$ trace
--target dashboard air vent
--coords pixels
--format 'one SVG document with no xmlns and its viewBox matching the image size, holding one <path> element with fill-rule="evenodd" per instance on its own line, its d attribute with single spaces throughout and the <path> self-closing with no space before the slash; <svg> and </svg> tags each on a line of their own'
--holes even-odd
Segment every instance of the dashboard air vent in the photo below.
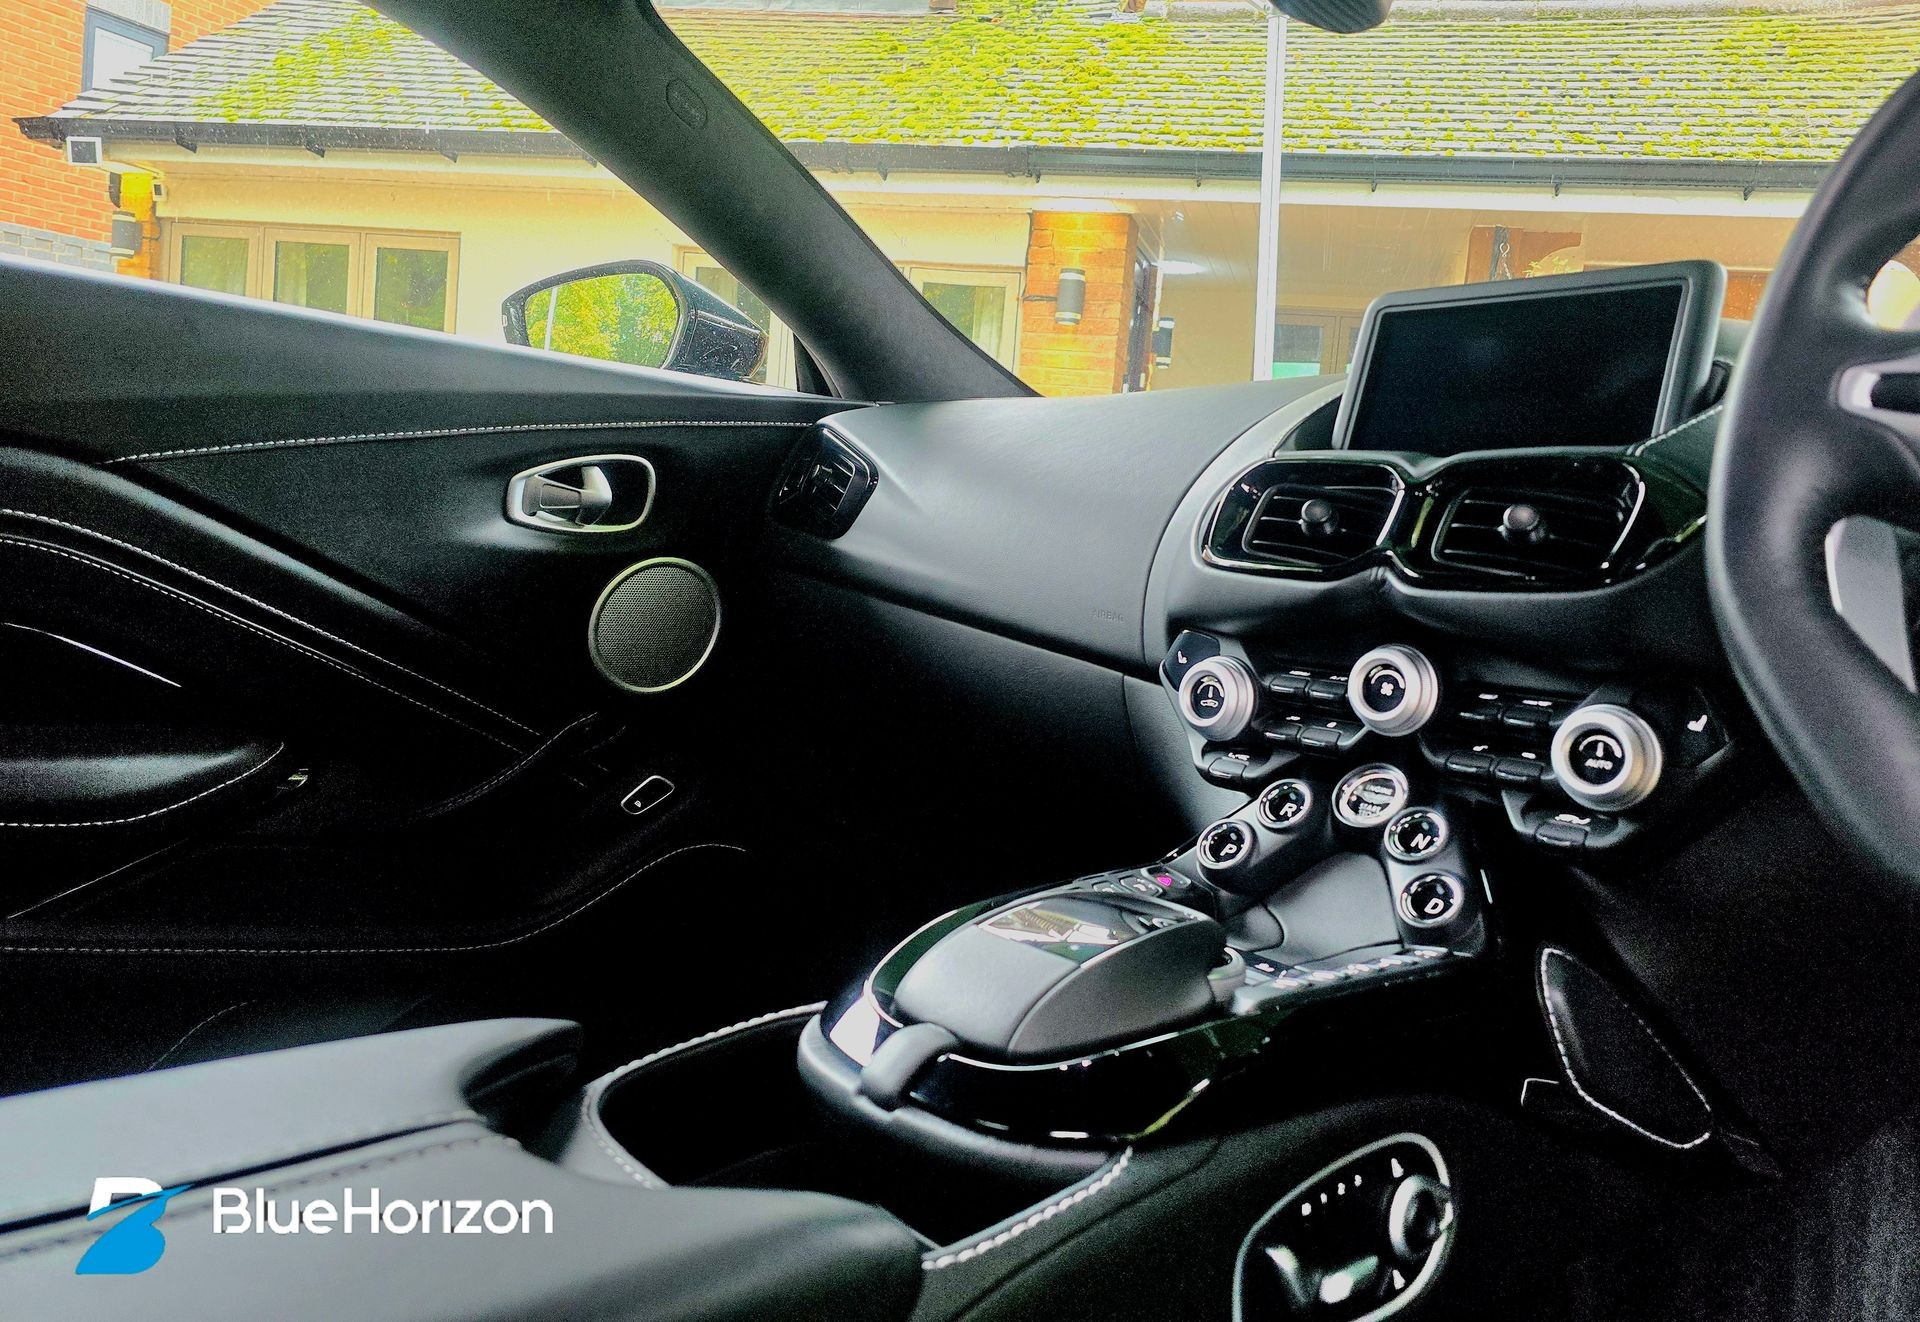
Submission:
<svg viewBox="0 0 1920 1322">
<path fill-rule="evenodd" d="M 1466 481 L 1446 502 L 1433 541 L 1433 559 L 1441 564 L 1493 574 L 1546 579 L 1574 579 L 1598 576 L 1613 568 L 1612 559 L 1632 521 L 1640 499 L 1641 484 L 1635 472 L 1618 464 L 1568 465 L 1545 481 L 1517 475 L 1506 480 Z"/>
<path fill-rule="evenodd" d="M 1263 488 L 1247 522 L 1239 550 L 1249 560 L 1280 565 L 1328 567 L 1362 556 L 1382 540 L 1403 488 L 1393 471 L 1376 465 L 1336 463 L 1296 463 L 1275 474 Z"/>
<path fill-rule="evenodd" d="M 788 462 L 776 490 L 772 512 L 782 522 L 824 538 L 837 538 L 846 532 L 878 482 L 872 462 L 856 448 L 821 428 L 808 433 Z"/>
</svg>

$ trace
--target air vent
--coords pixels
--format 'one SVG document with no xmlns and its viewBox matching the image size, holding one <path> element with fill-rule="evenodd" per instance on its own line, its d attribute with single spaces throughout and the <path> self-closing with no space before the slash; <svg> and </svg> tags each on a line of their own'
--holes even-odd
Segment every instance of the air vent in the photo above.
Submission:
<svg viewBox="0 0 1920 1322">
<path fill-rule="evenodd" d="M 773 514 L 783 522 L 826 539 L 837 538 L 847 531 L 878 482 L 872 463 L 865 455 L 830 432 L 818 429 L 808 434 L 789 461 L 774 495 Z"/>
<path fill-rule="evenodd" d="M 1362 556 L 1383 540 L 1403 488 L 1393 471 L 1376 465 L 1314 462 L 1276 465 L 1248 518 L 1239 549 L 1248 561 L 1304 567 L 1331 567 Z"/>
<path fill-rule="evenodd" d="M 1509 480 L 1465 482 L 1446 503 L 1433 541 L 1433 560 L 1445 565 L 1499 575 L 1560 580 L 1596 577 L 1614 568 L 1612 558 L 1632 520 L 1641 495 L 1639 477 L 1622 465 L 1567 465 L 1558 472 Z"/>
</svg>

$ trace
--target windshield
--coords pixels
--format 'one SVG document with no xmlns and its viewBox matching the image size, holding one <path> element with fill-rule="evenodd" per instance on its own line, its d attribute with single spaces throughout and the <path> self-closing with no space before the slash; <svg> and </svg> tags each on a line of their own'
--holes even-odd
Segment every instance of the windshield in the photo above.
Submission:
<svg viewBox="0 0 1920 1322">
<path fill-rule="evenodd" d="M 1749 317 L 1792 227 L 1827 168 L 1876 106 L 1920 60 L 1920 4 L 1784 6 L 1408 0 L 1376 31 L 1334 37 L 1238 0 L 663 0 L 657 14 L 779 136 L 940 314 L 1041 393 L 1069 396 L 1343 372 L 1370 300 L 1388 291 L 1707 258 L 1728 270 L 1724 312 Z M 544 348 L 666 367 L 673 317 L 706 291 L 759 327 L 715 360 L 753 380 L 792 387 L 801 348 L 756 292 L 507 90 L 392 20 L 352 0 L 220 0 L 174 5 L 71 5 L 31 33 L 32 60 L 10 62 L 0 84 L 0 252 L 491 341 L 539 323 Z M 1898 322 L 1920 301 L 1920 253 L 1909 247 L 1874 286 L 1876 314 Z"/>
<path fill-rule="evenodd" d="M 1465 2 L 1401 4 L 1377 31 L 1336 37 L 1241 0 L 937 0 L 802 0 L 777 8 L 661 5 L 663 18 L 809 166 L 952 321 L 1043 393 L 1080 394 L 1335 373 L 1346 369 L 1367 303 L 1386 291 L 1706 258 L 1727 267 L 1726 315 L 1748 318 L 1794 224 L 1826 169 L 1876 107 L 1920 62 L 1920 5 L 1751 6 Z M 1896 309 L 1914 300 L 1913 250 L 1876 296 Z"/>
</svg>

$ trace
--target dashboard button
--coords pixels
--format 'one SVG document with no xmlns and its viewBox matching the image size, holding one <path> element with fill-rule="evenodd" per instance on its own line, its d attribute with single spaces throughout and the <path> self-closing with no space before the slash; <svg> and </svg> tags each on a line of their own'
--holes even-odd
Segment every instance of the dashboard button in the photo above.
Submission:
<svg viewBox="0 0 1920 1322">
<path fill-rule="evenodd" d="M 1491 754 L 1476 752 L 1453 752 L 1446 755 L 1444 765 L 1446 771 L 1459 775 L 1482 777 L 1491 774 L 1495 758 Z"/>
<path fill-rule="evenodd" d="M 1552 724 L 1552 713 L 1550 705 L 1534 705 L 1530 703 L 1512 703 L 1501 708 L 1500 723 L 1505 727 L 1527 731 L 1542 730 Z"/>
<path fill-rule="evenodd" d="M 1557 821 L 1548 821 L 1540 824 L 1535 830 L 1533 837 L 1537 843 L 1550 848 L 1565 850 L 1576 850 L 1584 848 L 1588 840 L 1589 827 Z"/>
<path fill-rule="evenodd" d="M 1310 673 L 1302 671 L 1289 671 L 1269 676 L 1266 680 L 1266 686 L 1269 691 L 1279 697 L 1293 699 L 1305 697 L 1307 687 L 1312 677 Z"/>
<path fill-rule="evenodd" d="M 1422 652 L 1404 645 L 1384 645 L 1366 653 L 1354 663 L 1347 690 L 1348 703 L 1361 722 L 1373 731 L 1392 737 L 1411 735 L 1424 726 L 1438 708 L 1441 687 L 1436 667 Z"/>
<path fill-rule="evenodd" d="M 1178 636 L 1163 661 L 1162 671 L 1168 683 L 1178 689 L 1186 674 L 1196 663 L 1218 656 L 1221 650 L 1218 640 L 1210 635 L 1193 631 L 1185 631 Z"/>
<path fill-rule="evenodd" d="M 1255 843 L 1250 826 L 1232 819 L 1226 819 L 1208 826 L 1198 841 L 1198 853 L 1202 865 L 1210 870 L 1223 871 L 1239 866 L 1252 854 Z"/>
<path fill-rule="evenodd" d="M 1404 862 L 1416 862 L 1431 856 L 1445 846 L 1449 833 L 1446 819 L 1436 810 L 1425 808 L 1412 808 L 1402 812 L 1388 824 L 1383 837 L 1387 852 L 1393 857 Z"/>
<path fill-rule="evenodd" d="M 1264 738 L 1280 748 L 1298 747 L 1302 723 L 1296 718 L 1289 718 L 1260 728 L 1260 733 Z"/>
<path fill-rule="evenodd" d="M 1493 773 L 1496 779 L 1504 783 L 1519 785 L 1538 784 L 1544 777 L 1546 768 L 1542 763 L 1524 758 L 1500 757 L 1493 762 Z"/>
<path fill-rule="evenodd" d="M 1556 732 L 1551 747 L 1552 767 L 1565 794 L 1584 806 L 1610 812 L 1627 809 L 1643 801 L 1657 787 L 1664 761 L 1660 741 L 1649 724 L 1632 710 L 1612 704 L 1595 704 L 1579 708 L 1568 716 Z"/>
<path fill-rule="evenodd" d="M 1456 713 L 1459 720 L 1469 723 L 1484 724 L 1498 723 L 1505 706 L 1505 701 L 1502 695 L 1496 692 L 1477 692 L 1471 700 L 1461 704 Z"/>
<path fill-rule="evenodd" d="M 1464 888 L 1457 878 L 1445 873 L 1428 873 L 1414 879 L 1401 890 L 1399 900 L 1401 915 L 1410 925 L 1421 928 L 1437 927 L 1450 921 L 1459 913 L 1464 901 Z"/>
<path fill-rule="evenodd" d="M 1306 692 L 1309 699 L 1317 704 L 1333 706 L 1345 705 L 1347 700 L 1348 685 L 1346 681 L 1333 679 L 1314 679 L 1308 683 Z"/>
<path fill-rule="evenodd" d="M 1391 714 L 1404 704 L 1408 685 L 1406 677 L 1398 666 L 1391 662 L 1381 662 L 1370 667 L 1362 676 L 1361 691 L 1370 709 L 1383 714 Z"/>
<path fill-rule="evenodd" d="M 1296 779 L 1276 781 L 1263 790 L 1257 801 L 1258 816 L 1263 823 L 1276 830 L 1287 830 L 1300 823 L 1307 815 L 1313 803 L 1312 791 L 1304 782 Z"/>
<path fill-rule="evenodd" d="M 1179 687 L 1179 710 L 1193 729 L 1211 741 L 1228 742 L 1242 734 L 1251 722 L 1258 700 L 1258 689 L 1253 673 L 1246 663 L 1233 657 L 1219 656 L 1196 662 L 1189 668 Z"/>
<path fill-rule="evenodd" d="M 1363 829 L 1381 826 L 1407 805 L 1408 786 L 1405 776 L 1395 767 L 1385 764 L 1375 764 L 1357 769 L 1341 780 L 1334 793 L 1333 804 L 1336 817 L 1347 826 Z"/>
</svg>

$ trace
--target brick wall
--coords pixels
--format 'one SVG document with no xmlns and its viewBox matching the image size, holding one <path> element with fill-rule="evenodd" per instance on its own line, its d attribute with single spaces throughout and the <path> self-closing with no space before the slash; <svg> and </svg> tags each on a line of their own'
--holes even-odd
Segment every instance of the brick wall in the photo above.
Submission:
<svg viewBox="0 0 1920 1322">
<path fill-rule="evenodd" d="M 81 90 L 86 5 L 80 0 L 0 0 L 0 224 L 103 242 L 108 238 L 112 207 L 107 197 L 108 174 L 100 170 L 68 166 L 58 145 L 27 140 L 13 121 L 18 117 L 45 115 L 76 97 Z M 264 7 L 265 0 L 177 0 L 171 7 L 170 49 L 175 49 Z M 148 11 L 165 12 L 159 5 L 148 5 Z M 109 3 L 109 13 L 124 7 Z"/>
<path fill-rule="evenodd" d="M 1045 395 L 1089 395 L 1113 393 L 1120 390 L 1126 364 L 1126 341 L 1135 239 L 1133 216 L 1107 213 L 1037 212 L 1033 214 L 1026 268 L 1026 295 L 1022 308 L 1017 374 Z M 1086 273 L 1086 299 L 1081 323 L 1063 327 L 1054 321 L 1060 270 L 1079 268 Z"/>
</svg>

